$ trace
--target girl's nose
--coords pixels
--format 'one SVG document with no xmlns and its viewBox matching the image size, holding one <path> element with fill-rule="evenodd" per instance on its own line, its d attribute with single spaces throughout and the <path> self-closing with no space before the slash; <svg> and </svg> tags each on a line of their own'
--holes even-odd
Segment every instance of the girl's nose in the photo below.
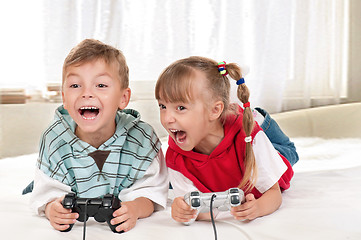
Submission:
<svg viewBox="0 0 361 240">
<path fill-rule="evenodd" d="M 175 119 L 171 111 L 165 111 L 164 116 L 164 120 L 168 123 L 176 122 L 175 121 Z"/>
</svg>

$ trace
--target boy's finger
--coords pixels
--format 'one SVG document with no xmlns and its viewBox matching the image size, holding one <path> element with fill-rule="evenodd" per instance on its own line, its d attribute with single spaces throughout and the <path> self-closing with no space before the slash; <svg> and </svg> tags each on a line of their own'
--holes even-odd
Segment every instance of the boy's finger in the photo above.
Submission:
<svg viewBox="0 0 361 240">
<path fill-rule="evenodd" d="M 127 214 L 123 214 L 123 215 L 113 218 L 110 223 L 113 225 L 119 224 L 124 222 L 128 220 L 129 219 L 129 215 Z"/>
<path fill-rule="evenodd" d="M 53 220 L 54 223 L 57 224 L 61 225 L 72 224 L 76 222 L 76 219 L 72 218 L 63 218 L 55 217 Z"/>
<path fill-rule="evenodd" d="M 75 212 L 73 213 L 67 213 L 63 214 L 65 213 L 60 213 L 58 217 L 64 219 L 74 219 L 76 220 L 79 216 L 79 214 Z"/>
<path fill-rule="evenodd" d="M 69 228 L 71 226 L 67 224 L 62 225 L 64 224 L 51 223 L 53 224 L 51 224 L 56 230 L 61 231 L 63 231 Z"/>
<path fill-rule="evenodd" d="M 127 213 L 128 212 L 128 208 L 126 204 L 122 204 L 122 206 L 120 208 L 113 212 L 113 217 L 118 217 Z"/>
</svg>

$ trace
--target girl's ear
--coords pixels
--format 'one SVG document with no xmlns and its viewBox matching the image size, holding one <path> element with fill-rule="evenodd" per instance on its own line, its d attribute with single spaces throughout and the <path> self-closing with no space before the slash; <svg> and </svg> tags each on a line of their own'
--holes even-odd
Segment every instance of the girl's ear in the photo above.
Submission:
<svg viewBox="0 0 361 240">
<path fill-rule="evenodd" d="M 122 110 L 126 108 L 129 103 L 131 94 L 131 89 L 129 88 L 125 88 L 127 89 L 122 90 L 122 93 L 121 98 L 119 102 L 119 106 L 117 107 Z"/>
<path fill-rule="evenodd" d="M 216 103 L 215 101 L 211 107 L 210 112 L 210 121 L 215 120 L 219 118 L 223 112 L 224 108 L 224 103 L 221 101 L 216 101 Z"/>
</svg>

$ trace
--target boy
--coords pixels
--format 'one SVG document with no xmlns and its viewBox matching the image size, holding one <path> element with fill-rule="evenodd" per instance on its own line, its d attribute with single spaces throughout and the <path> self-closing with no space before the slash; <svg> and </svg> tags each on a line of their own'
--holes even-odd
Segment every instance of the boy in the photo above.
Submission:
<svg viewBox="0 0 361 240">
<path fill-rule="evenodd" d="M 63 71 L 62 89 L 63 105 L 56 110 L 54 120 L 48 129 L 44 132 L 41 140 L 33 191 L 31 199 L 32 206 L 39 215 L 45 215 L 56 230 L 66 230 L 78 217 L 78 213 L 72 213 L 70 209 L 63 208 L 61 201 L 68 192 L 75 192 L 79 197 L 88 198 L 100 197 L 109 193 L 119 197 L 123 206 L 114 212 L 111 224 L 123 223 L 116 228 L 117 231 L 128 231 L 135 226 L 137 219 L 150 216 L 154 210 L 164 208 L 166 204 L 168 183 L 166 168 L 164 164 L 160 141 L 151 126 L 141 121 L 139 113 L 134 110 L 123 110 L 129 103 L 131 91 L 128 87 L 128 69 L 124 56 L 120 51 L 97 40 L 86 39 L 73 48 L 64 62 Z"/>
</svg>

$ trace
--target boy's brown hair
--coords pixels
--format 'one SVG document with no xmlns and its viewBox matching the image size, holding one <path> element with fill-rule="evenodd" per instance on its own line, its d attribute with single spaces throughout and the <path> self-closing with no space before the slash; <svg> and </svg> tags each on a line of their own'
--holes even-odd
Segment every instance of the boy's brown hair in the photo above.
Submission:
<svg viewBox="0 0 361 240">
<path fill-rule="evenodd" d="M 128 88 L 129 84 L 129 69 L 127 65 L 125 57 L 121 51 L 109 45 L 105 44 L 98 40 L 92 39 L 85 39 L 72 49 L 64 61 L 63 68 L 62 79 L 62 83 L 64 83 L 67 67 L 75 65 L 80 65 L 84 63 L 90 62 L 94 60 L 103 59 L 106 64 L 117 63 L 118 65 L 119 80 L 120 80 L 122 88 Z"/>
</svg>

